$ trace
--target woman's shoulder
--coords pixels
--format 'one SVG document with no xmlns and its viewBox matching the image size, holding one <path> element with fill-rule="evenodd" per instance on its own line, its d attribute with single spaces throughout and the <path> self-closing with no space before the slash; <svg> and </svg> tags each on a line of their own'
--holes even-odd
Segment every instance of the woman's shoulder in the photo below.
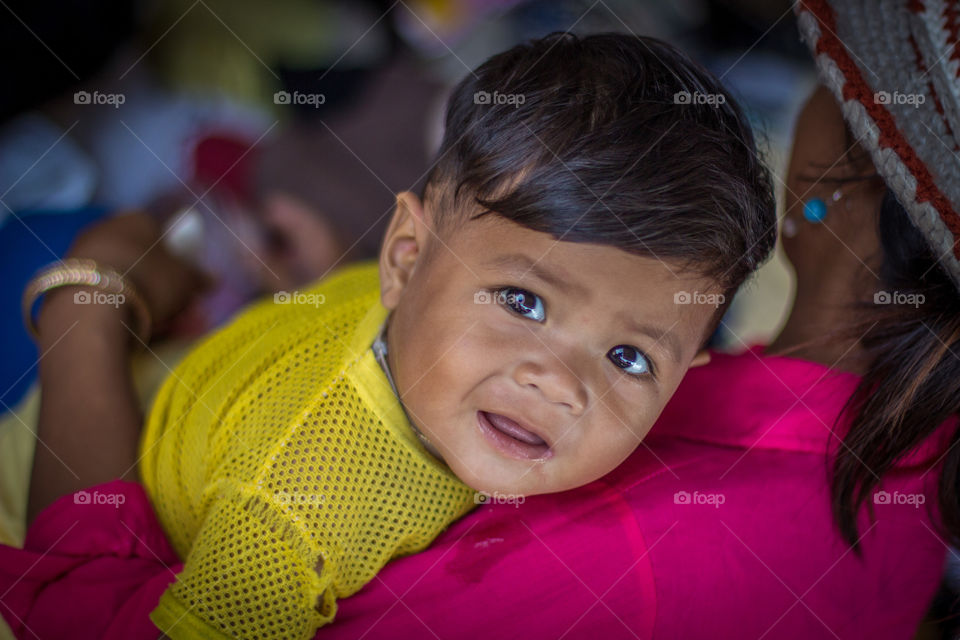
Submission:
<svg viewBox="0 0 960 640">
<path fill-rule="evenodd" d="M 706 365 L 690 369 L 651 431 L 649 436 L 672 436 L 725 446 L 770 449 L 823 454 L 826 434 L 833 426 L 860 380 L 857 376 L 805 360 L 764 354 L 762 347 L 754 347 L 738 354 L 711 352 L 711 361 Z"/>
<path fill-rule="evenodd" d="M 763 346 L 755 346 L 739 354 L 712 352 L 710 363 L 690 370 L 667 405 L 648 436 L 676 437 L 709 444 L 759 451 L 779 451 L 810 455 L 822 460 L 829 447 L 836 448 L 846 435 L 849 426 L 848 403 L 862 380 L 858 375 L 799 358 L 766 354 Z M 939 457 L 950 442 L 957 427 L 957 420 L 949 419 L 935 433 L 898 461 L 897 467 L 921 466 Z"/>
</svg>

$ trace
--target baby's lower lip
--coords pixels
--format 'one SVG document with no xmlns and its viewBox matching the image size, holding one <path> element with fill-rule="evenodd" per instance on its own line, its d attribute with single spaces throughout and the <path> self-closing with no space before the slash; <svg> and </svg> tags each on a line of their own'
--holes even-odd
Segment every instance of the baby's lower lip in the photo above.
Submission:
<svg viewBox="0 0 960 640">
<path fill-rule="evenodd" d="M 491 444 L 507 456 L 523 460 L 547 459 L 554 455 L 553 450 L 547 444 L 535 445 L 517 439 L 497 429 L 487 417 L 485 412 L 477 411 L 477 422 L 481 431 Z"/>
</svg>

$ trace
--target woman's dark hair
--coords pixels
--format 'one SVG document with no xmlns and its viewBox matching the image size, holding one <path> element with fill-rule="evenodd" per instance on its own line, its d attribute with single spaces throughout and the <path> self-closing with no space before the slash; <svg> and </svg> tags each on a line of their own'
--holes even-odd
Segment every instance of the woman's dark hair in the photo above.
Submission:
<svg viewBox="0 0 960 640">
<path fill-rule="evenodd" d="M 470 219 L 492 213 L 563 240 L 609 245 L 637 255 L 661 259 L 715 280 L 725 293 L 732 293 L 770 254 L 776 239 L 775 201 L 768 171 L 758 157 L 750 124 L 716 79 L 672 46 L 652 38 L 610 33 L 579 38 L 569 33 L 554 33 L 494 56 L 457 84 L 448 102 L 443 141 L 423 195 L 438 213 L 438 228 L 457 224 L 478 205 L 482 210 Z"/>
<path fill-rule="evenodd" d="M 832 463 L 831 488 L 833 514 L 845 540 L 860 554 L 856 516 L 865 501 L 872 507 L 871 495 L 883 476 L 902 458 L 933 433 L 948 417 L 960 415 L 960 294 L 893 193 L 887 189 L 879 211 L 878 230 L 883 255 L 879 273 L 881 292 L 915 304 L 878 304 L 868 300 L 858 306 L 862 314 L 849 336 L 860 336 L 866 372 L 840 415 L 851 424 Z M 960 433 L 955 432 L 945 447 L 939 481 L 938 504 L 946 536 L 955 543 L 960 539 L 960 445 Z"/>
</svg>

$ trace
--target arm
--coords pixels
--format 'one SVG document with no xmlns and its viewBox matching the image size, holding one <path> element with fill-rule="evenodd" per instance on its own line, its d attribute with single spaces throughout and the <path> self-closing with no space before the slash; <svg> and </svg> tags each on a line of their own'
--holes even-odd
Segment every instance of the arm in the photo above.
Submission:
<svg viewBox="0 0 960 640">
<path fill-rule="evenodd" d="M 132 333 L 135 329 L 127 307 L 96 304 L 74 304 L 73 297 L 82 287 L 66 287 L 46 293 L 36 322 L 39 330 L 41 404 L 37 436 L 39 440 L 32 471 L 28 509 L 28 524 L 57 497 L 115 478 L 136 479 L 136 453 L 142 420 L 129 369 L 129 354 L 138 344 Z M 143 213 L 113 217 L 90 228 L 78 237 L 68 255 L 93 259 L 126 275 L 139 290 L 148 305 L 155 325 L 161 325 L 183 307 L 204 281 L 200 273 L 164 250 L 156 224 Z"/>
<path fill-rule="evenodd" d="M 57 497 L 117 478 L 134 480 L 137 442 L 140 430 L 141 418 L 129 370 L 130 334 L 123 324 L 131 324 L 123 307 L 73 304 L 73 295 L 80 287 L 66 287 L 49 293 L 38 321 L 40 360 L 41 405 L 37 430 L 38 444 L 33 464 L 28 507 L 28 524 Z"/>
</svg>

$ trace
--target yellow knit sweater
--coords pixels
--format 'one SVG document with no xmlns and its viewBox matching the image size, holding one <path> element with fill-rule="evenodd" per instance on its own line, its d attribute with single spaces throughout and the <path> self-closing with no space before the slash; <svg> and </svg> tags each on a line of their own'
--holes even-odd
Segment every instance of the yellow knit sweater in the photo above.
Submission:
<svg viewBox="0 0 960 640">
<path fill-rule="evenodd" d="M 422 550 L 451 523 L 474 508 L 474 492 L 421 446 L 370 347 L 388 314 L 380 302 L 377 264 L 366 262 L 340 268 L 323 281 L 281 303 L 269 299 L 252 306 L 194 350 L 167 379 L 153 404 L 141 445 L 143 483 L 171 543 L 186 563 L 150 617 L 171 638 L 311 638 L 319 627 L 334 620 L 337 599 L 353 595 L 393 558 Z"/>
</svg>

